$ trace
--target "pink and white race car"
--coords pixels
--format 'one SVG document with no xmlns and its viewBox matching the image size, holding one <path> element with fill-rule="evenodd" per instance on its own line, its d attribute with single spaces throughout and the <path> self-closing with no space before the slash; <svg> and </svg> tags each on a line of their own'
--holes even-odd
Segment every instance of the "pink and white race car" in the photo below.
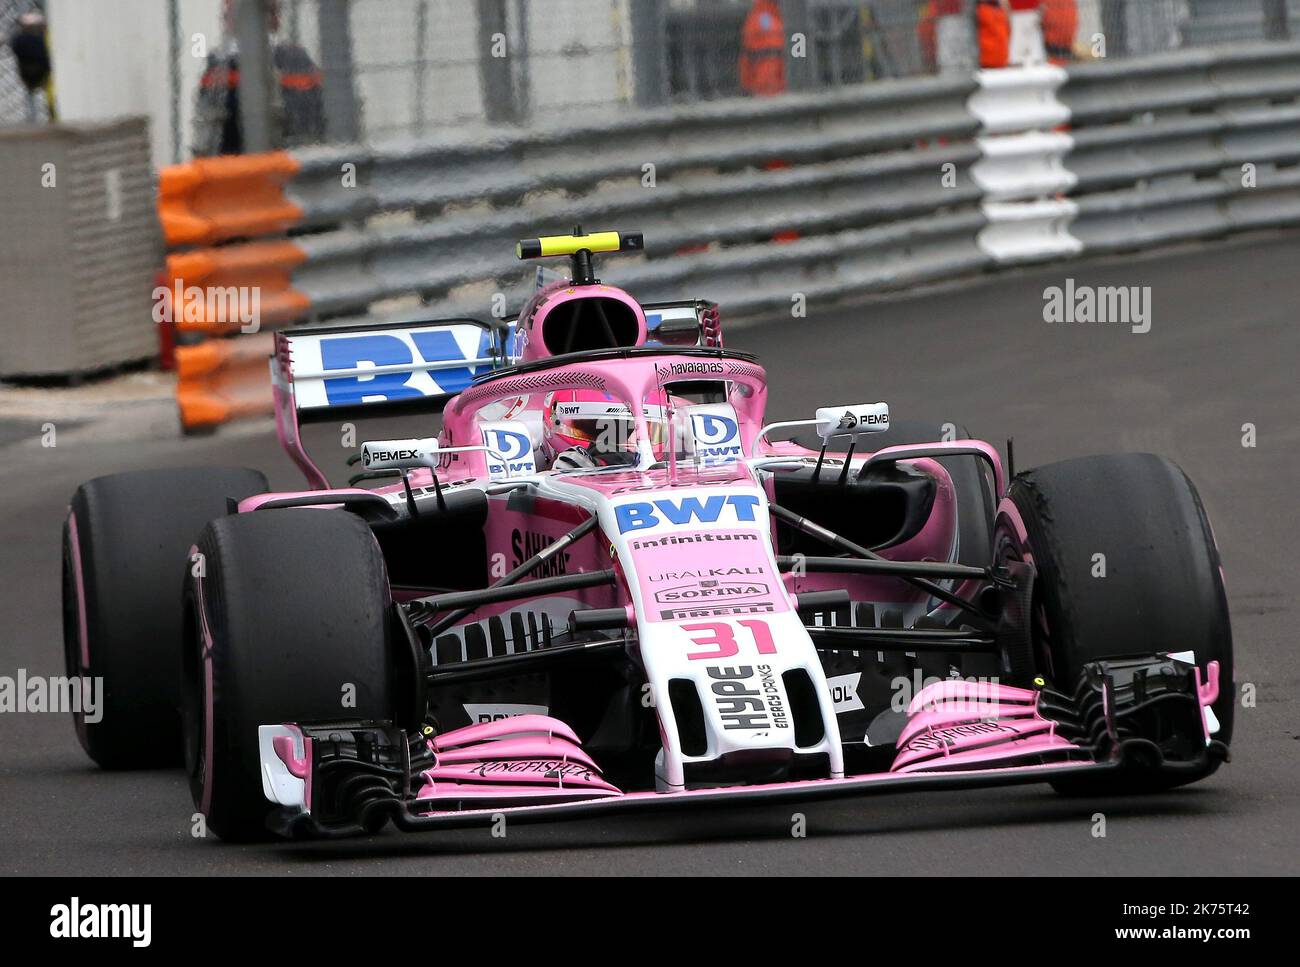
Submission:
<svg viewBox="0 0 1300 967">
<path fill-rule="evenodd" d="M 1073 793 L 1157 790 L 1209 776 L 1227 756 L 1233 707 L 1231 635 L 1218 552 L 1196 488 L 1169 460 L 1145 454 L 1086 457 L 1014 474 L 993 447 L 951 424 L 892 421 L 886 403 L 810 407 L 811 418 L 767 422 L 765 370 L 750 355 L 724 348 L 716 305 L 701 300 L 649 305 L 593 277 L 592 253 L 640 249 L 639 234 L 576 233 L 520 242 L 520 258 L 570 257 L 572 278 L 539 287 L 516 319 L 491 324 L 465 319 L 278 332 L 271 366 L 282 445 L 308 478 L 306 490 L 275 493 L 257 471 L 211 468 L 131 473 L 93 479 L 74 494 L 64 533 L 65 646 L 70 675 L 103 677 L 103 718 L 75 723 L 86 752 L 109 768 L 186 762 L 195 803 L 219 836 L 344 835 L 395 825 L 412 830 L 707 804 L 806 799 L 897 790 L 1046 782 Z M 300 425 L 403 412 L 443 413 L 437 436 L 364 442 L 347 486 L 333 486 L 301 443 Z"/>
</svg>

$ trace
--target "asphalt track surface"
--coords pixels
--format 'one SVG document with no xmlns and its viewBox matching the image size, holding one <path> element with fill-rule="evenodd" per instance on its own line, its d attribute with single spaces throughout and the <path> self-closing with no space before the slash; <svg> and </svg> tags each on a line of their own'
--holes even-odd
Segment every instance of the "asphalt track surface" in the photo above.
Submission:
<svg viewBox="0 0 1300 967">
<path fill-rule="evenodd" d="M 1170 455 L 1196 480 L 1215 525 L 1225 564 L 1236 643 L 1238 684 L 1253 684 L 1256 703 L 1238 711 L 1232 762 L 1202 784 L 1151 798 L 1062 799 L 1045 787 L 885 796 L 789 806 L 605 817 L 566 824 L 515 826 L 496 839 L 486 829 L 320 843 L 231 846 L 190 836 L 191 807 L 183 777 L 172 772 L 102 773 L 83 756 L 67 717 L 47 714 L 0 714 L 0 872 L 87 874 L 227 873 L 368 874 L 969 874 L 1293 874 L 1300 870 L 1300 678 L 1296 639 L 1297 481 L 1300 477 L 1300 234 L 1277 234 L 1214 245 L 991 276 L 973 285 L 831 308 L 811 305 L 807 319 L 783 319 L 730 332 L 728 346 L 761 354 L 770 369 L 772 418 L 803 417 L 818 403 L 887 399 L 896 416 L 958 420 L 997 444 L 1014 435 L 1020 468 L 1089 453 L 1151 450 Z M 60 674 L 59 530 L 67 499 L 80 481 L 105 472 L 173 464 L 245 464 L 266 469 L 275 487 L 299 482 L 265 425 L 203 439 L 114 441 L 111 420 L 96 431 L 74 431 L 54 449 L 39 448 L 37 424 L 0 459 L 0 674 Z M 1086 285 L 1151 286 L 1152 328 L 1142 335 L 1121 324 L 1045 324 L 1042 291 L 1069 278 Z M 794 808 L 806 815 L 806 837 L 791 836 Z M 1257 447 L 1242 447 L 1244 423 L 1257 426 Z M 1096 813 L 1106 816 L 1106 837 L 1094 836 Z"/>
</svg>

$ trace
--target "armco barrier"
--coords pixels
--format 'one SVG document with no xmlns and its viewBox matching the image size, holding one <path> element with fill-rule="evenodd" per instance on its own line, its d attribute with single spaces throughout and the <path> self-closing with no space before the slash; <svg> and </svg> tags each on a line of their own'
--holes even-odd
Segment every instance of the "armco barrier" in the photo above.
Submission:
<svg viewBox="0 0 1300 967">
<path fill-rule="evenodd" d="M 1300 222 L 1300 83 L 1300 43 L 1247 45 L 1179 52 L 1122 62 L 1090 64 L 1073 68 L 1061 99 L 1071 111 L 1073 148 L 1065 162 L 1078 181 L 1071 194 L 1080 209 L 1070 232 L 1090 251 L 1115 251 Z"/>
<path fill-rule="evenodd" d="M 459 286 L 487 281 L 517 304 L 532 273 L 511 258 L 513 240 L 545 226 L 561 229 L 573 224 L 635 224 L 646 236 L 650 263 L 671 262 L 674 253 L 704 246 L 752 246 L 753 270 L 761 274 L 764 259 L 785 260 L 789 255 L 764 244 L 775 236 L 807 238 L 975 205 L 980 197 L 965 172 L 976 155 L 969 141 L 977 126 L 964 105 L 974 86 L 970 79 L 928 79 L 847 89 L 836 94 L 707 104 L 578 123 L 570 127 L 447 144 L 413 145 L 376 154 L 340 149 L 303 155 L 303 174 L 290 188 L 308 223 L 394 211 L 415 212 L 418 221 L 406 225 L 373 221 L 363 230 L 347 230 L 301 241 L 309 257 L 294 280 L 320 313 L 364 313 L 372 302 L 414 294 L 443 301 Z M 661 264 L 642 275 L 646 299 L 674 296 L 656 280 L 677 278 L 671 266 Z M 339 189 L 340 172 L 357 165 L 357 189 Z M 939 177 L 945 161 L 959 168 L 947 185 Z M 488 293 L 479 301 L 480 313 L 489 305 Z"/>
<path fill-rule="evenodd" d="M 263 223 L 272 232 L 292 224 L 317 231 L 293 238 L 206 245 L 168 258 L 169 277 L 216 285 L 255 285 L 263 290 L 262 325 L 387 314 L 393 300 L 421 299 L 442 311 L 489 315 L 497 293 L 517 307 L 533 276 L 510 256 L 516 237 L 580 225 L 640 229 L 648 241 L 644 257 L 620 259 L 617 280 L 645 301 L 697 294 L 720 301 L 724 312 L 747 313 L 966 274 L 997 267 L 1300 221 L 1300 45 L 1287 43 L 1188 51 L 1109 63 L 980 71 L 969 77 L 883 81 L 824 94 L 721 102 L 579 121 L 564 127 L 371 148 L 334 147 L 246 159 L 213 177 L 262 179 L 237 218 L 210 207 L 228 186 L 186 185 L 188 237 L 217 240 Z M 253 362 L 238 354 L 203 375 L 197 393 L 184 388 L 187 426 L 241 412 Z M 218 331 L 231 325 L 215 316 L 189 328 Z"/>
<path fill-rule="evenodd" d="M 824 94 L 721 101 L 569 121 L 559 126 L 369 149 L 359 146 L 301 151 L 294 155 L 303 168 L 290 187 L 290 195 L 303 209 L 305 224 L 326 224 L 387 211 L 424 211 L 474 201 L 509 207 L 532 193 L 562 191 L 582 197 L 600 192 L 608 181 L 639 183 L 651 163 L 655 180 L 757 167 L 778 159 L 794 166 L 864 156 L 930 143 L 968 139 L 978 127 L 964 105 L 975 84 L 970 78 L 921 78 L 851 87 Z M 345 172 L 354 172 L 356 188 L 340 188 Z"/>
<path fill-rule="evenodd" d="M 820 297 L 902 285 L 978 269 L 991 261 L 976 248 L 982 194 L 969 177 L 978 122 L 965 107 L 974 79 L 927 79 L 846 89 L 832 95 L 710 103 L 579 122 L 545 131 L 513 131 L 484 138 L 411 144 L 378 151 L 356 147 L 303 150 L 291 159 L 298 169 L 285 188 L 296 226 L 333 229 L 292 239 L 198 247 L 167 258 L 172 284 L 270 286 L 262 299 L 262 324 L 269 328 L 289 321 L 366 314 L 383 301 L 414 296 L 487 315 L 498 290 L 518 305 L 534 272 L 512 258 L 514 240 L 550 227 L 562 231 L 573 224 L 634 226 L 648 237 L 647 258 L 621 260 L 618 275 L 644 299 L 669 298 L 690 287 L 719 293 L 735 312 L 789 305 L 796 291 Z M 245 158 L 239 175 L 265 179 L 256 196 L 269 224 L 280 200 L 274 192 L 288 167 L 280 156 Z M 199 225 L 214 239 L 229 238 L 236 224 L 254 225 L 258 211 L 228 220 L 192 201 L 182 225 Z M 206 400 L 226 380 L 243 379 L 247 363 L 206 374 L 200 392 Z M 182 406 L 188 428 L 219 416 L 222 408 Z M 217 332 L 231 327 L 229 320 L 214 314 L 179 328 Z M 186 182 L 187 198 L 208 199 L 224 188 Z M 194 398 L 183 379 L 182 396 Z"/>
</svg>

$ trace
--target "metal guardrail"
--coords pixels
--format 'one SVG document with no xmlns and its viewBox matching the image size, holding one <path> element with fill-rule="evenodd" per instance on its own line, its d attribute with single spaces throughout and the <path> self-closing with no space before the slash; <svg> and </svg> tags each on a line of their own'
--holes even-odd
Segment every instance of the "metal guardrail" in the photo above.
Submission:
<svg viewBox="0 0 1300 967">
<path fill-rule="evenodd" d="M 1119 250 L 1300 222 L 1300 115 L 1300 43 L 1247 45 L 1186 51 L 1114 63 L 1102 63 L 1073 67 L 1060 97 L 1071 111 L 1073 147 L 1064 161 L 1078 181 L 1070 193 L 1079 209 L 1070 231 L 1089 250 Z"/>
<path fill-rule="evenodd" d="M 514 239 L 546 227 L 561 230 L 574 223 L 633 224 L 647 236 L 646 263 L 620 262 L 620 280 L 635 279 L 643 299 L 668 298 L 689 278 L 734 292 L 733 311 L 789 302 L 791 290 L 755 295 L 772 284 L 771 269 L 787 282 L 819 285 L 839 277 L 837 251 L 871 250 L 888 270 L 846 273 L 858 287 L 913 282 L 899 258 L 879 250 L 891 239 L 905 238 L 921 276 L 930 277 L 952 247 L 951 224 L 968 226 L 983 195 L 968 172 L 980 155 L 972 139 L 980 126 L 965 106 L 977 85 L 970 77 L 921 79 L 848 88 L 828 94 L 719 102 L 583 121 L 562 128 L 515 132 L 486 139 L 416 143 L 377 151 L 358 148 L 297 153 L 301 168 L 288 193 L 302 210 L 304 226 L 345 223 L 339 230 L 298 239 L 307 257 L 293 279 L 318 316 L 363 312 L 374 302 L 410 294 L 445 301 L 457 287 L 488 281 L 514 305 L 520 302 L 533 274 L 510 257 Z M 972 245 L 951 263 L 952 273 L 971 267 Z M 376 216 L 409 211 L 415 220 L 403 222 Z M 341 188 L 341 175 L 354 170 L 356 188 Z M 489 311 L 490 292 L 476 304 L 480 315 Z M 895 226 L 874 235 L 865 231 L 875 226 Z M 952 177 L 943 178 L 943 165 L 954 165 Z"/>
<path fill-rule="evenodd" d="M 1061 98 L 1070 109 L 1073 124 L 1088 124 L 1180 109 L 1211 108 L 1226 102 L 1294 97 L 1300 89 L 1300 42 L 1251 44 L 1185 50 L 1113 62 L 1101 61 L 1069 67 L 1069 81 Z"/>
<path fill-rule="evenodd" d="M 656 179 L 694 171 L 723 170 L 779 159 L 792 164 L 824 161 L 913 146 L 919 141 L 970 137 L 978 126 L 964 106 L 975 85 L 971 78 L 924 78 L 859 86 L 822 94 L 709 102 L 698 105 L 585 118 L 561 126 L 392 145 L 376 150 L 357 145 L 295 152 L 303 167 L 290 190 L 311 225 L 405 209 L 427 210 L 471 200 L 511 204 L 533 192 L 563 190 L 587 195 L 609 179 L 641 179 L 645 163 L 654 164 Z M 346 164 L 355 166 L 357 188 L 340 190 L 340 172 Z"/>
</svg>

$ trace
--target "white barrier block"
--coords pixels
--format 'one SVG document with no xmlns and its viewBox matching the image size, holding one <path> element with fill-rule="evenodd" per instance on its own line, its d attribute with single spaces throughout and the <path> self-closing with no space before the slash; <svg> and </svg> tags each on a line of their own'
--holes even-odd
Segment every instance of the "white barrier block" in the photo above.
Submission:
<svg viewBox="0 0 1300 967">
<path fill-rule="evenodd" d="M 980 88 L 968 99 L 968 109 L 980 122 L 985 134 L 1019 133 L 1036 129 L 1051 128 L 1067 123 L 1071 116 L 1070 109 L 1057 99 L 1056 91 L 1067 79 L 1067 71 L 1052 64 L 976 71 L 974 76 Z"/>
<path fill-rule="evenodd" d="M 1069 227 L 1078 212 L 1078 206 L 1067 198 L 1026 202 L 986 202 L 981 206 L 989 224 L 977 234 L 977 246 L 999 264 L 1034 261 L 1077 255 L 1083 251 L 1083 243 L 1069 233 Z"/>
<path fill-rule="evenodd" d="M 1067 192 L 1077 184 L 1078 177 L 1064 167 L 1063 159 L 1074 147 L 1074 139 L 1064 132 L 1035 132 L 981 137 L 976 139 L 983 157 L 971 166 L 971 178 L 990 200 L 1014 200 L 1056 195 Z"/>
</svg>

